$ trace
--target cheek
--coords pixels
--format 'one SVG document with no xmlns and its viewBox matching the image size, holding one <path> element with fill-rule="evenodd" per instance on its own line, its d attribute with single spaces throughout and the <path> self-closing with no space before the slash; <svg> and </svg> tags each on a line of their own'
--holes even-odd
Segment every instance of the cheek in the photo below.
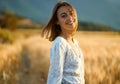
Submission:
<svg viewBox="0 0 120 84">
<path fill-rule="evenodd" d="M 64 24 L 65 23 L 65 19 L 61 18 L 58 18 L 58 23 L 60 24 Z"/>
<path fill-rule="evenodd" d="M 78 23 L 78 21 L 77 17 L 74 17 L 73 19 L 75 23 Z"/>
</svg>

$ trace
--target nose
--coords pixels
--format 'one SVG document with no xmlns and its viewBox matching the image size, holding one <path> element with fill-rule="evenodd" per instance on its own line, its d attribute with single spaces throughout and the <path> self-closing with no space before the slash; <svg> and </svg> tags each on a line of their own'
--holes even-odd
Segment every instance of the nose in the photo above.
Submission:
<svg viewBox="0 0 120 84">
<path fill-rule="evenodd" d="M 68 15 L 67 20 L 72 21 L 72 19 L 73 19 L 71 15 Z"/>
</svg>

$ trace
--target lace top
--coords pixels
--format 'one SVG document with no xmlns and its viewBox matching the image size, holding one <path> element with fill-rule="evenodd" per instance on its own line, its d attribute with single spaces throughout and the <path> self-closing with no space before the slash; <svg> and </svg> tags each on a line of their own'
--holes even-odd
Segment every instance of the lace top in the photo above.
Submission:
<svg viewBox="0 0 120 84">
<path fill-rule="evenodd" d="M 76 49 L 73 49 L 63 37 L 58 36 L 55 40 L 53 44 L 52 45 L 50 52 L 50 64 L 48 76 L 47 84 L 84 84 L 84 62 L 83 55 L 77 41 L 74 38 L 73 42 L 74 40 L 74 44 L 76 47 Z"/>
</svg>

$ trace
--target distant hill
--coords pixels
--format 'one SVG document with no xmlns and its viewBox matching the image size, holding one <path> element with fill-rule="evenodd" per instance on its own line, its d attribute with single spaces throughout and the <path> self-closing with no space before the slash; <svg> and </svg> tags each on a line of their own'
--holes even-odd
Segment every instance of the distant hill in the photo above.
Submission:
<svg viewBox="0 0 120 84">
<path fill-rule="evenodd" d="M 91 23 L 91 22 L 78 22 L 79 25 L 78 25 L 78 30 L 82 30 L 82 31 L 119 31 L 110 27 L 108 27 L 104 25 L 99 25 L 99 24 Z M 120 32 L 120 31 L 119 32 Z"/>
<path fill-rule="evenodd" d="M 5 28 L 15 30 L 13 29 L 22 28 L 41 28 L 42 25 L 36 22 L 34 22 L 29 18 L 19 15 L 10 11 L 6 9 L 4 9 L 0 11 L 0 28 Z"/>
<path fill-rule="evenodd" d="M 19 28 L 42 28 L 43 24 L 41 24 L 34 22 L 30 19 L 26 17 L 24 17 L 20 15 L 13 13 L 10 11 L 5 9 L 1 11 L 0 12 L 0 22 L 2 22 L 3 24 L 0 23 L 0 27 L 4 27 L 8 26 L 6 27 L 12 26 L 10 25 L 15 23 L 14 20 L 11 24 L 11 22 L 7 22 L 6 24 L 6 22 L 11 16 L 11 19 L 17 18 L 16 19 L 17 24 L 16 27 Z M 80 21 L 78 22 L 79 26 L 78 24 L 78 30 L 87 31 L 118 31 L 113 28 L 108 27 L 104 25 L 100 25 L 90 22 L 86 22 Z M 14 18 L 13 17 L 14 15 Z"/>
</svg>

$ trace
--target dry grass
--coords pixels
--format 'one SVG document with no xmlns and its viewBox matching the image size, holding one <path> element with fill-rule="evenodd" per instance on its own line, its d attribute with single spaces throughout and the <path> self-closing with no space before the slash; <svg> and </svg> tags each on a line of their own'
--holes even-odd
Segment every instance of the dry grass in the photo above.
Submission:
<svg viewBox="0 0 120 84">
<path fill-rule="evenodd" d="M 49 51 L 51 44 L 50 42 L 45 39 L 41 38 L 39 34 L 39 31 L 36 30 L 34 31 L 31 30 L 27 32 L 27 34 L 30 37 L 26 39 L 17 39 L 19 40 L 14 43 L 15 44 L 9 45 L 6 44 L 6 46 L 0 50 L 0 84 L 45 84 L 47 79 L 48 70 L 49 64 Z M 120 36 L 118 33 L 110 32 L 78 32 L 76 36 L 76 37 L 78 40 L 83 52 L 85 61 L 85 80 L 86 84 L 120 84 L 120 40 Z M 21 30 L 21 32 L 23 31 L 25 30 Z M 26 35 L 25 31 L 24 34 Z M 28 33 L 28 32 L 32 32 L 31 33 Z"/>
<path fill-rule="evenodd" d="M 83 32 L 82 34 L 82 32 L 77 34 L 77 38 L 79 39 L 79 43 L 83 51 L 85 60 L 85 74 L 86 84 L 119 84 L 120 82 L 120 51 L 119 53 L 120 49 L 120 43 L 119 45 L 120 39 L 120 35 L 118 34 L 111 33 L 109 32 L 103 33 L 99 32 L 95 33 L 96 32 L 91 33 L 93 32 L 88 33 Z"/>
</svg>

